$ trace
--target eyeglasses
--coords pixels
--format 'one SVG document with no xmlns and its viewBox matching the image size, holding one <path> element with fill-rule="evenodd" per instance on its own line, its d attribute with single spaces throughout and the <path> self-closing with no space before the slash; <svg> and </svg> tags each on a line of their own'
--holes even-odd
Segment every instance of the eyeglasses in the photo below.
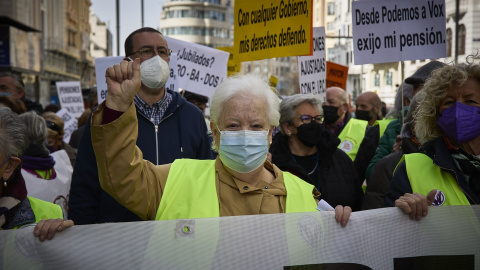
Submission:
<svg viewBox="0 0 480 270">
<path fill-rule="evenodd" d="M 55 123 L 51 121 L 47 120 L 46 119 L 46 124 L 47 128 L 48 128 L 59 133 L 60 135 L 61 131 L 61 128 Z"/>
<path fill-rule="evenodd" d="M 323 115 L 312 116 L 308 115 L 300 115 L 302 116 L 298 116 L 304 124 L 308 124 L 312 122 L 314 120 L 318 123 L 323 123 Z"/>
<path fill-rule="evenodd" d="M 138 53 L 143 57 L 153 57 L 155 54 L 155 49 L 152 47 L 144 47 L 137 51 L 130 54 L 132 55 L 136 53 Z M 171 55 L 172 50 L 165 47 L 159 47 L 156 49 L 159 55 L 159 56 L 168 57 Z"/>
</svg>

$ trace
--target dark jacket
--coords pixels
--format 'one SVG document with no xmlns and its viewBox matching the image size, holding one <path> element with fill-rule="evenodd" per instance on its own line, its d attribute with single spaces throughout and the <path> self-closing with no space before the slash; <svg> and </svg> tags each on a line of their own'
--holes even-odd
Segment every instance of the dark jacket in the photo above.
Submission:
<svg viewBox="0 0 480 270">
<path fill-rule="evenodd" d="M 462 173 L 458 169 L 442 137 L 440 137 L 422 146 L 420 151 L 432 159 L 434 165 L 439 167 L 444 171 L 449 173 L 456 179 L 457 183 L 468 199 L 471 204 L 480 204 L 480 200 L 476 194 L 472 191 Z M 395 171 L 389 191 L 385 199 L 385 206 L 389 207 L 394 206 L 395 200 L 407 193 L 412 193 L 412 189 L 407 174 L 405 162 L 400 163 Z M 428 194 L 422 194 L 426 196 Z"/>
<path fill-rule="evenodd" d="M 376 150 L 379 142 L 380 134 L 379 126 L 377 125 L 375 126 L 367 126 L 364 137 L 360 145 L 356 156 L 354 161 L 354 165 L 356 169 L 359 179 L 363 182 L 367 168 L 375 154 L 375 150 Z"/>
<path fill-rule="evenodd" d="M 354 161 L 354 165 L 357 173 L 357 175 L 362 183 L 365 178 L 365 172 L 371 160 L 375 153 L 375 149 L 377 148 L 379 139 L 379 130 L 378 126 L 367 126 L 364 138 L 363 138 Z M 337 134 L 341 133 L 352 117 L 350 113 L 346 112 L 344 120 L 344 124 Z"/>
<path fill-rule="evenodd" d="M 350 206 L 354 210 L 359 210 L 363 192 L 361 187 L 362 183 L 357 177 L 353 163 L 346 153 L 336 147 L 341 141 L 334 135 L 326 130 L 322 134 L 322 140 L 317 146 L 319 155 L 318 162 L 320 174 L 312 174 L 320 177 L 314 179 L 307 174 L 309 173 L 294 161 L 288 142 L 288 137 L 279 133 L 274 137 L 270 150 L 272 157 L 272 163 L 282 170 L 287 171 L 297 176 L 316 187 L 321 193 L 320 199 L 323 199 L 334 207 L 338 205 Z"/>
<path fill-rule="evenodd" d="M 398 113 L 397 119 L 391 121 L 387 126 L 383 135 L 380 139 L 378 143 L 378 147 L 376 149 L 375 153 L 368 166 L 365 173 L 365 177 L 368 183 L 374 167 L 377 162 L 387 155 L 393 152 L 393 145 L 395 144 L 397 136 L 400 134 L 402 127 L 402 114 Z M 405 116 L 408 111 L 408 107 L 402 109 Z"/>
<path fill-rule="evenodd" d="M 162 120 L 158 126 L 158 131 L 153 123 L 137 109 L 138 127 L 138 133 L 137 146 L 143 151 L 143 158 L 157 165 L 172 163 L 176 158 L 212 159 L 211 147 L 203 114 L 197 107 L 187 101 L 177 92 L 168 91 L 173 95 L 172 101 L 166 111 Z M 139 217 L 118 203 L 100 187 L 96 160 L 91 141 L 91 118 L 88 119 L 79 147 L 71 185 L 69 205 L 69 217 L 77 224 L 86 224 L 110 222 L 140 221 Z"/>
<path fill-rule="evenodd" d="M 384 207 L 384 202 L 386 194 L 388 193 L 393 176 L 394 171 L 404 154 L 416 153 L 418 150 L 418 146 L 412 142 L 410 138 L 404 138 L 402 141 L 402 150 L 400 151 L 391 153 L 380 160 L 374 167 L 363 198 L 361 210 L 366 210 L 380 208 Z"/>
</svg>

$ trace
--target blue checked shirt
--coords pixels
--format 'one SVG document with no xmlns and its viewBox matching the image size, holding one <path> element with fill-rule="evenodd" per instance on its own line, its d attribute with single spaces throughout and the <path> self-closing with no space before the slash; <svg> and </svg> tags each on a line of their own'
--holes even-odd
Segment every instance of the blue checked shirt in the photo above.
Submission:
<svg viewBox="0 0 480 270">
<path fill-rule="evenodd" d="M 151 106 L 149 105 L 144 101 L 137 95 L 135 96 L 134 101 L 136 106 L 145 116 L 149 118 L 152 123 L 154 123 L 154 125 L 158 125 L 164 116 L 166 110 L 170 104 L 172 100 L 172 95 L 166 91 L 164 96 L 159 102 L 155 103 Z"/>
</svg>

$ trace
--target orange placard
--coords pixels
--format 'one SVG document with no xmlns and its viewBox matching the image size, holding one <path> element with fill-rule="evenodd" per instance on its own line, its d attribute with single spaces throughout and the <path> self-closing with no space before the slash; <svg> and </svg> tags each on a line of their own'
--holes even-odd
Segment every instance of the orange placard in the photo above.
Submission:
<svg viewBox="0 0 480 270">
<path fill-rule="evenodd" d="M 333 62 L 327 61 L 326 83 L 327 90 L 330 87 L 339 87 L 345 90 L 346 90 L 347 79 L 348 75 L 348 66 L 344 66 Z"/>
</svg>

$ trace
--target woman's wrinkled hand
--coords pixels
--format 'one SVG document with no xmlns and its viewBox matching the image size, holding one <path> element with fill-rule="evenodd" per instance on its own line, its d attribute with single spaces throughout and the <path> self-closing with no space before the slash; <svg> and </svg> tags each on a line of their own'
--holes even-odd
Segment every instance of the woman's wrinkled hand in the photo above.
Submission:
<svg viewBox="0 0 480 270">
<path fill-rule="evenodd" d="M 39 237 L 37 238 L 42 242 L 47 239 L 48 240 L 52 240 L 55 235 L 56 232 L 60 232 L 74 225 L 74 222 L 71 220 L 65 220 L 58 218 L 60 219 L 55 219 L 41 220 L 35 227 L 33 232 L 35 237 Z"/>
</svg>

